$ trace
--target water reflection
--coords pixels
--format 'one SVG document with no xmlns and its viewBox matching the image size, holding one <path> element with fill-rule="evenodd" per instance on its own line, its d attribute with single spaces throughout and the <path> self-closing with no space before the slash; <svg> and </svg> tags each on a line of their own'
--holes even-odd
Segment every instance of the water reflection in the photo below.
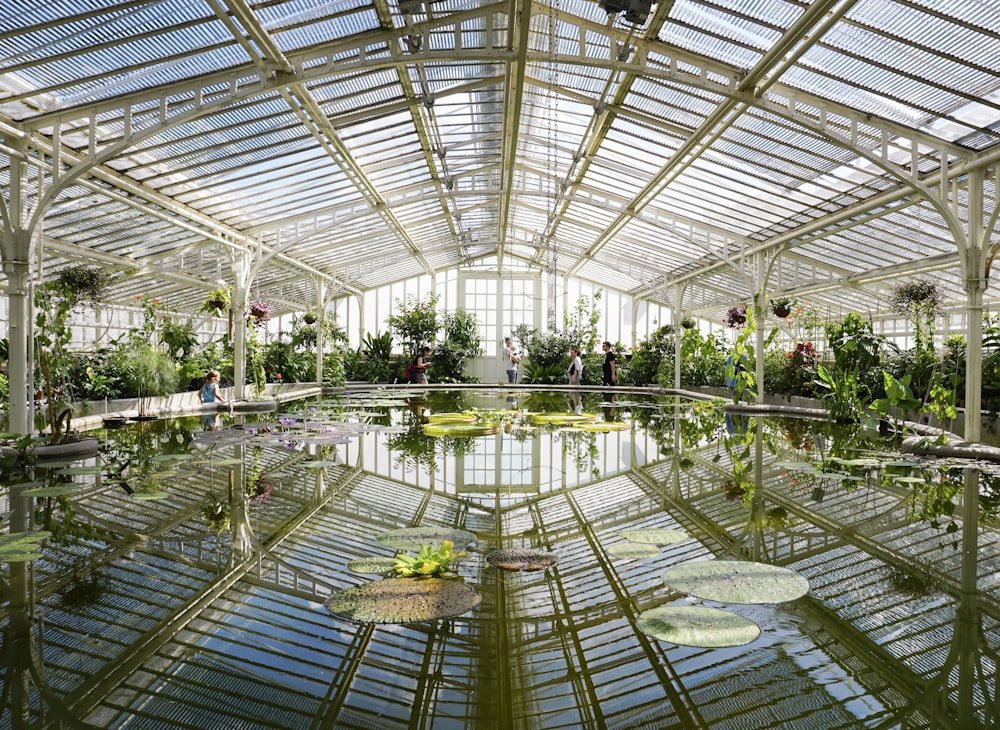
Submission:
<svg viewBox="0 0 1000 730">
<path fill-rule="evenodd" d="M 721 404 L 580 393 L 581 411 L 632 425 L 629 431 L 596 432 L 533 424 L 525 414 L 575 410 L 568 393 L 429 393 L 414 397 L 399 391 L 296 404 L 266 419 L 238 416 L 217 431 L 204 431 L 200 421 L 129 425 L 106 440 L 99 459 L 47 468 L 25 462 L 4 474 L 7 532 L 52 531 L 40 560 L 4 564 L 3 708 L 0 727 L 491 727 L 779 728 L 790 727 L 995 727 L 997 722 L 995 673 L 1000 604 L 997 594 L 997 467 L 901 455 L 878 434 L 832 429 L 828 424 L 723 413 Z M 478 542 L 459 573 L 484 596 L 480 609 L 449 621 L 386 627 L 353 625 L 325 614 L 321 604 L 333 591 L 369 580 L 345 569 L 350 559 L 392 554 L 375 539 L 384 531 L 414 525 L 458 526 L 476 533 Z M 681 647 L 649 638 L 636 628 L 642 610 L 689 601 L 662 585 L 661 572 L 686 561 L 706 558 L 752 560 L 791 567 L 810 578 L 810 595 L 786 606 L 725 606 L 762 627 L 761 638 L 743 648 L 705 650 Z M 432 415 L 476 408 L 501 412 L 507 426 L 485 439 L 428 438 L 422 427 Z M 642 560 L 618 560 L 607 553 L 629 530 L 678 529 L 692 536 Z M 545 574 L 502 574 L 485 564 L 486 553 L 511 546 L 557 553 L 560 563 Z"/>
</svg>

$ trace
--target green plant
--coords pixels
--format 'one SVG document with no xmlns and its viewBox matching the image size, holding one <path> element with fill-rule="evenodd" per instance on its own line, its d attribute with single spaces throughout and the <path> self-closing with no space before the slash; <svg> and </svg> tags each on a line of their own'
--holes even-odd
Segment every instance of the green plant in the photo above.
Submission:
<svg viewBox="0 0 1000 730">
<path fill-rule="evenodd" d="M 145 415 L 149 398 L 175 393 L 177 386 L 177 372 L 175 364 L 171 358 L 158 350 L 152 344 L 130 348 L 125 357 L 130 361 L 127 371 L 131 386 L 138 396 L 140 415 Z"/>
<path fill-rule="evenodd" d="M 933 349 L 933 323 L 940 309 L 944 294 L 940 286 L 935 282 L 920 279 L 912 281 L 900 282 L 890 289 L 890 303 L 894 311 L 907 317 L 914 326 L 915 347 L 918 351 L 924 349 Z"/>
<path fill-rule="evenodd" d="M 580 296 L 575 306 L 571 311 L 567 311 L 564 317 L 563 335 L 570 345 L 578 347 L 582 353 L 592 352 L 598 341 L 598 327 L 601 317 L 601 313 L 597 306 L 603 295 L 603 289 L 597 289 L 591 297 Z"/>
<path fill-rule="evenodd" d="M 839 323 L 831 323 L 825 326 L 829 344 L 834 354 L 835 362 L 837 370 L 854 370 L 858 372 L 866 372 L 878 369 L 881 361 L 881 349 L 885 339 L 874 333 L 871 322 L 863 319 L 858 313 L 851 312 Z"/>
<path fill-rule="evenodd" d="M 739 403 L 745 394 L 749 401 L 755 401 L 757 394 L 757 386 L 756 373 L 752 368 L 755 361 L 755 349 L 751 342 L 751 338 L 755 336 L 756 317 L 753 309 L 748 307 L 745 311 L 745 326 L 739 329 L 731 352 L 726 361 L 726 383 L 733 389 L 733 403 Z"/>
<path fill-rule="evenodd" d="M 468 382 L 463 372 L 467 359 L 484 354 L 479 335 L 479 325 L 474 314 L 459 308 L 455 313 L 446 313 L 443 317 L 444 341 L 438 345 L 432 359 L 434 363 L 434 378 L 436 382 Z"/>
<path fill-rule="evenodd" d="M 454 543 L 450 540 L 443 540 L 440 549 L 435 550 L 433 544 L 423 545 L 416 556 L 407 553 L 399 554 L 394 558 L 393 572 L 399 576 L 408 577 L 418 577 L 445 576 L 454 575 L 454 571 L 448 570 L 451 564 L 465 555 L 464 551 L 454 553 Z"/>
<path fill-rule="evenodd" d="M 885 397 L 874 400 L 870 407 L 877 412 L 884 415 L 891 415 L 893 410 L 901 411 L 904 416 L 909 412 L 915 412 L 921 408 L 921 401 L 914 396 L 910 388 L 910 374 L 897 379 L 891 373 L 883 371 Z"/>
<path fill-rule="evenodd" d="M 409 297 L 404 301 L 396 300 L 397 313 L 390 315 L 387 319 L 388 330 L 399 340 L 405 354 L 412 356 L 419 352 L 420 348 L 425 345 L 432 346 L 436 340 L 441 324 L 438 319 L 437 307 L 438 299 L 437 295 L 432 295 L 425 301 L 419 301 L 413 297 Z"/>
<path fill-rule="evenodd" d="M 564 384 L 566 380 L 565 372 L 566 368 L 560 363 L 543 364 L 532 361 L 522 362 L 521 382 L 527 384 Z"/>
<path fill-rule="evenodd" d="M 641 342 L 633 353 L 629 363 L 629 371 L 632 382 L 637 385 L 646 385 L 656 382 L 663 363 L 667 361 L 673 362 L 674 344 L 674 326 L 665 324 L 650 334 L 648 338 Z M 668 388 L 673 386 L 672 372 L 669 378 Z"/>
<path fill-rule="evenodd" d="M 788 297 L 778 297 L 771 300 L 770 305 L 771 311 L 775 316 L 783 319 L 789 317 L 796 302 L 792 299 Z"/>
<path fill-rule="evenodd" d="M 107 289 L 117 278 L 115 274 L 104 269 L 95 267 L 88 267 L 72 266 L 62 270 L 57 274 L 56 281 L 57 286 L 61 293 L 71 301 L 73 305 L 88 301 L 100 301 L 105 294 Z"/>
<path fill-rule="evenodd" d="M 223 316 L 231 304 L 231 289 L 227 287 L 222 287 L 209 292 L 202 304 L 201 311 L 219 317 Z"/>
<path fill-rule="evenodd" d="M 859 421 L 862 405 L 859 385 L 856 371 L 850 370 L 841 370 L 829 371 L 821 363 L 817 367 L 817 386 L 824 392 L 821 397 L 834 420 L 841 423 L 849 423 Z"/>
<path fill-rule="evenodd" d="M 680 324 L 682 328 L 687 329 L 692 329 L 696 327 L 697 323 L 694 317 L 690 315 L 684 315 L 681 320 Z"/>
<path fill-rule="evenodd" d="M 162 343 L 166 346 L 168 355 L 175 360 L 190 356 L 198 349 L 199 342 L 193 324 L 189 321 L 182 324 L 178 324 L 165 317 L 161 320 L 161 331 L 160 335 Z"/>
</svg>

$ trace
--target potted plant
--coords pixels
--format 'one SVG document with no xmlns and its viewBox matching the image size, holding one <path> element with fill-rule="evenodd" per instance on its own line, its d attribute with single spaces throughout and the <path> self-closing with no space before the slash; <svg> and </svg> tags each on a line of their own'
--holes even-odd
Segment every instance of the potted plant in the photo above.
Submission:
<svg viewBox="0 0 1000 730">
<path fill-rule="evenodd" d="M 690 315 L 684 315 L 680 323 L 682 328 L 687 329 L 694 329 L 696 326 L 696 321 L 694 317 Z"/>
<path fill-rule="evenodd" d="M 306 312 L 303 316 L 303 320 L 305 324 L 310 325 L 314 324 L 317 321 L 318 317 L 314 312 Z"/>
<path fill-rule="evenodd" d="M 783 319 L 789 317 L 795 303 L 791 298 L 785 297 L 779 297 L 771 300 L 771 312 L 777 317 Z"/>
<path fill-rule="evenodd" d="M 251 321 L 252 326 L 257 327 L 261 327 L 271 319 L 273 312 L 271 305 L 265 301 L 261 300 L 251 302 L 248 306 L 248 315 Z"/>
<path fill-rule="evenodd" d="M 222 316 L 230 306 L 231 302 L 231 292 L 229 288 L 217 288 L 209 293 L 203 303 L 201 311 L 216 316 Z"/>
<path fill-rule="evenodd" d="M 729 308 L 724 316 L 724 321 L 727 326 L 734 329 L 743 327 L 746 322 L 746 314 L 747 308 L 745 304 L 741 306 L 734 306 Z"/>
<path fill-rule="evenodd" d="M 173 361 L 151 344 L 135 347 L 126 357 L 128 378 L 138 397 L 138 415 L 135 420 L 153 420 L 157 417 L 148 415 L 149 399 L 153 397 L 169 395 L 177 391 L 177 371 Z"/>
</svg>

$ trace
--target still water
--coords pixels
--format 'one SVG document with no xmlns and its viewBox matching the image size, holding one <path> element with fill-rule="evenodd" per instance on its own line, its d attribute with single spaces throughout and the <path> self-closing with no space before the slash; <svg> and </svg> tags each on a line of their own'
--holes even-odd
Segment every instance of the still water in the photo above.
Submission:
<svg viewBox="0 0 1000 730">
<path fill-rule="evenodd" d="M 891 436 L 834 429 L 822 422 L 724 415 L 719 405 L 593 393 L 427 392 L 389 389 L 285 404 L 277 414 L 176 419 L 104 432 L 98 457 L 7 469 L 3 492 L 4 534 L 48 530 L 44 543 L 3 544 L 3 675 L 1 728 L 485 728 L 501 730 L 575 728 L 995 728 L 1000 566 L 1000 480 L 996 465 L 900 454 Z M 397 624 L 352 623 L 323 606 L 337 592 L 382 579 L 347 568 L 351 560 L 395 555 L 379 538 L 391 530 L 414 526 L 461 528 L 475 536 L 457 567 L 458 580 L 481 596 L 477 606 L 453 618 Z M 808 595 L 782 603 L 722 603 L 668 588 L 662 574 L 675 566 L 699 560 L 755 561 L 789 568 L 809 581 Z M 643 612 L 666 606 L 718 607 L 756 624 L 760 635 L 741 646 L 702 648 L 654 638 L 641 629 Z M 424 433 L 429 416 L 473 410 L 489 411 L 486 436 L 437 438 Z M 559 560 L 546 570 L 509 572 L 492 567 L 485 557 L 499 548 L 533 548 Z M 625 430 L 583 430 L 570 423 L 539 424 L 526 413 L 592 414 Z M 674 530 L 684 538 L 629 558 L 630 536 L 644 530 Z M 36 550 L 38 557 L 20 563 L 15 553 Z"/>
</svg>

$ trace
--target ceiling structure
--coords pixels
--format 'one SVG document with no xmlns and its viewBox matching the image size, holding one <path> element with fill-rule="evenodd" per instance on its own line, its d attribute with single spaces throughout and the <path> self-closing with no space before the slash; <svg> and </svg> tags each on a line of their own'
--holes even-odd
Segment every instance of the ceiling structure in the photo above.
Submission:
<svg viewBox="0 0 1000 730">
<path fill-rule="evenodd" d="M 662 0 L 645 17 L 633 0 L 615 6 L 640 15 L 636 24 L 590 0 L 374 0 L 124 0 L 10 1 L 0 21 L 0 172 L 5 230 L 25 228 L 34 236 L 36 276 L 85 261 L 128 272 L 115 297 L 150 294 L 179 309 L 197 309 L 209 289 L 252 274 L 254 291 L 286 309 L 308 309 L 320 283 L 330 295 L 355 294 L 412 276 L 495 260 L 501 272 L 526 264 L 669 304 L 683 291 L 683 309 L 713 316 L 751 296 L 755 288 L 812 298 L 830 312 L 871 310 L 886 282 L 921 275 L 940 283 L 949 302 L 965 303 L 961 236 L 978 229 L 987 250 L 997 247 L 997 172 L 1000 155 L 1000 66 L 997 0 Z"/>
</svg>

